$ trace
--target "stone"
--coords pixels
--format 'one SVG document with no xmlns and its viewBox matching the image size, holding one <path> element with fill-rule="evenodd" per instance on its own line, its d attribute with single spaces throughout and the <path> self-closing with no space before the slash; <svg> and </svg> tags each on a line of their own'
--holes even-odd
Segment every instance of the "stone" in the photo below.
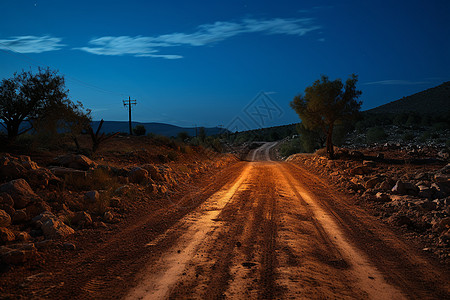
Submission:
<svg viewBox="0 0 450 300">
<path fill-rule="evenodd" d="M 148 171 L 144 169 L 139 167 L 135 167 L 128 173 L 128 177 L 130 181 L 130 182 L 135 183 L 140 183 L 138 184 L 145 183 L 148 177 Z"/>
<path fill-rule="evenodd" d="M 16 210 L 14 215 L 12 219 L 14 223 L 18 223 L 25 222 L 28 218 L 27 214 L 25 209 L 20 209 L 22 210 Z"/>
<path fill-rule="evenodd" d="M 355 175 L 363 175 L 367 174 L 371 172 L 371 169 L 367 166 L 366 166 L 362 165 L 364 166 L 360 166 L 354 167 L 354 168 L 350 170 L 350 175 L 354 176 Z"/>
<path fill-rule="evenodd" d="M 86 192 L 84 199 L 88 202 L 91 203 L 95 203 L 99 200 L 100 196 L 99 192 L 95 190 L 91 191 Z"/>
<path fill-rule="evenodd" d="M 4 192 L 10 195 L 14 201 L 14 207 L 17 209 L 25 208 L 30 202 L 39 199 L 39 198 L 34 192 L 29 185 L 24 179 L 17 179 L 6 183 L 0 186 L 0 192 Z"/>
<path fill-rule="evenodd" d="M 14 201 L 12 197 L 8 194 L 7 193 L 3 193 L 0 197 L 0 203 L 5 204 L 10 206 L 14 206 Z"/>
<path fill-rule="evenodd" d="M 75 232 L 73 229 L 65 224 L 54 215 L 49 212 L 44 212 L 33 219 L 36 223 L 41 229 L 44 235 L 48 239 L 55 239 L 67 237 Z M 40 222 L 41 224 L 37 223 Z"/>
<path fill-rule="evenodd" d="M 68 250 L 72 251 L 76 250 L 76 245 L 73 243 L 67 242 L 63 244 L 63 248 L 66 250 Z"/>
<path fill-rule="evenodd" d="M 379 188 L 382 190 L 387 191 L 391 191 L 395 184 L 395 182 L 391 181 L 393 180 L 388 179 L 386 180 L 385 180 L 381 183 Z"/>
<path fill-rule="evenodd" d="M 373 178 L 372 178 L 366 181 L 365 186 L 366 189 L 371 189 L 375 187 L 376 185 L 380 183 L 381 179 L 379 177 L 375 177 Z"/>
<path fill-rule="evenodd" d="M 123 195 L 127 194 L 130 190 L 130 186 L 128 185 L 124 185 L 120 187 L 115 190 L 114 193 L 119 195 Z"/>
<path fill-rule="evenodd" d="M 365 166 L 371 168 L 372 168 L 376 167 L 376 163 L 373 161 L 364 160 L 363 162 L 363 166 Z"/>
<path fill-rule="evenodd" d="M 37 201 L 27 206 L 25 210 L 27 215 L 27 219 L 31 219 L 45 211 L 50 211 L 51 209 L 49 205 L 44 201 Z"/>
<path fill-rule="evenodd" d="M 19 232 L 16 236 L 16 240 L 20 241 L 25 242 L 29 241 L 31 238 L 31 236 L 26 232 Z"/>
<path fill-rule="evenodd" d="M 2 243 L 11 242 L 15 240 L 15 234 L 9 229 L 4 227 L 0 227 L 0 240 Z"/>
<path fill-rule="evenodd" d="M 432 199 L 433 197 L 434 191 L 433 189 L 423 185 L 419 185 L 418 187 L 419 189 L 418 196 L 421 198 Z"/>
<path fill-rule="evenodd" d="M 110 200 L 110 205 L 111 207 L 115 207 L 115 208 L 119 207 L 121 203 L 121 199 L 118 197 L 112 197 Z"/>
<path fill-rule="evenodd" d="M 14 215 L 16 210 L 11 206 L 6 204 L 0 204 L 0 209 L 4 210 L 12 219 Z"/>
<path fill-rule="evenodd" d="M 72 220 L 72 223 L 81 227 L 83 227 L 88 226 L 92 224 L 92 220 L 91 215 L 84 211 L 78 211 L 80 212 L 76 212 Z"/>
<path fill-rule="evenodd" d="M 375 199 L 378 201 L 383 202 L 387 202 L 391 201 L 390 197 L 391 196 L 385 193 L 378 192 L 377 194 L 376 192 Z"/>
<path fill-rule="evenodd" d="M 3 210 L 0 209 L 0 227 L 8 227 L 11 223 L 11 219 L 10 215 Z"/>
<path fill-rule="evenodd" d="M 433 231 L 437 232 L 439 234 L 445 231 L 450 229 L 450 217 L 446 217 L 437 222 L 433 225 Z"/>
<path fill-rule="evenodd" d="M 36 169 L 28 171 L 26 176 L 29 183 L 33 186 L 41 186 L 47 187 L 49 184 L 54 185 L 61 183 L 61 179 L 60 179 L 53 173 L 48 169 L 44 168 L 38 168 L 40 169 Z"/>
<path fill-rule="evenodd" d="M 54 175 L 59 177 L 61 178 L 65 178 L 66 176 L 70 176 L 75 179 L 84 179 L 87 177 L 87 173 L 84 171 L 79 170 L 71 168 L 61 167 L 51 167 L 50 170 Z"/>
<path fill-rule="evenodd" d="M 95 162 L 83 155 L 79 155 L 69 154 L 68 155 L 64 155 L 56 157 L 55 160 L 56 164 L 69 168 L 74 169 L 86 171 L 90 169 L 90 168 L 94 168 L 98 165 Z"/>
<path fill-rule="evenodd" d="M 406 193 L 406 188 L 403 182 L 399 180 L 398 180 L 394 186 L 391 191 L 394 193 L 402 195 L 405 195 Z"/>
<path fill-rule="evenodd" d="M 103 220 L 108 223 L 113 221 L 114 217 L 112 213 L 110 211 L 106 211 L 103 216 Z"/>
<path fill-rule="evenodd" d="M 150 164 L 146 164 L 141 167 L 148 171 L 149 174 L 151 178 L 152 179 L 156 181 L 162 181 L 163 179 L 163 178 L 159 172 L 159 171 L 154 165 Z"/>
</svg>

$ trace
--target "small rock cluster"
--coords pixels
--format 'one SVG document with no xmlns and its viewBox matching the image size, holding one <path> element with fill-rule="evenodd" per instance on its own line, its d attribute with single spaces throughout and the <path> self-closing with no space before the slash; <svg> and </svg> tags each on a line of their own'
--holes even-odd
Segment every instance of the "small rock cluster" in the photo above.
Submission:
<svg viewBox="0 0 450 300">
<path fill-rule="evenodd" d="M 364 160 L 365 155 L 357 150 L 349 155 L 354 159 L 344 159 L 330 160 L 320 156 L 306 156 L 299 154 L 291 156 L 287 160 L 303 164 L 311 169 L 318 171 L 320 175 L 329 177 L 330 181 L 337 184 L 348 192 L 355 195 L 364 203 L 375 209 L 377 215 L 385 221 L 393 225 L 407 228 L 409 232 L 422 237 L 428 241 L 425 250 L 435 252 L 442 260 L 450 259 L 450 164 L 445 165 L 437 164 L 421 166 L 403 165 L 392 165 L 383 163 L 383 153 L 379 153 L 377 162 L 370 160 Z"/>
</svg>

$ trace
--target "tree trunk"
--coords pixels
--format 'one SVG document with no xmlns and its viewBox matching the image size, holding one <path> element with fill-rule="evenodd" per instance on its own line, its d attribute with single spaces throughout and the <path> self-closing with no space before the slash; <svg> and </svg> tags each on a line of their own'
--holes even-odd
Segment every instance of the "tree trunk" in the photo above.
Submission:
<svg viewBox="0 0 450 300">
<path fill-rule="evenodd" d="M 332 138 L 333 128 L 333 124 L 332 124 L 328 127 L 326 145 L 327 151 L 327 155 L 329 159 L 334 159 L 334 148 Z"/>
</svg>

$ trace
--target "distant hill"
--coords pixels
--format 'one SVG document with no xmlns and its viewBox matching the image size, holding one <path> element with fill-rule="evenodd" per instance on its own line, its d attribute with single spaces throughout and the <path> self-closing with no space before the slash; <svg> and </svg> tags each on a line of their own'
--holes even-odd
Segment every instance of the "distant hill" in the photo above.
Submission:
<svg viewBox="0 0 450 300">
<path fill-rule="evenodd" d="M 146 134 L 153 133 L 157 135 L 161 135 L 169 137 L 176 137 L 179 132 L 187 132 L 191 136 L 196 136 L 196 129 L 191 127 L 181 127 L 173 125 L 162 123 L 148 123 L 132 122 L 133 129 L 137 125 L 143 125 L 146 129 Z M 102 128 L 100 132 L 103 133 L 113 133 L 118 132 L 129 133 L 129 123 L 126 121 L 104 121 Z M 219 134 L 224 133 L 225 129 L 217 127 L 213 127 L 209 128 L 204 128 L 207 136 Z M 91 125 L 95 132 L 97 129 L 100 121 L 93 121 Z M 3 126 L 0 126 L 0 132 L 6 132 Z M 21 128 L 26 128 L 27 124 L 21 124 Z"/>
<path fill-rule="evenodd" d="M 380 106 L 366 111 L 372 113 L 395 113 L 393 114 L 415 112 L 422 114 L 433 114 L 431 115 L 441 114 L 450 111 L 450 81 L 435 87 L 403 98 Z"/>
<path fill-rule="evenodd" d="M 133 129 L 137 125 L 143 125 L 146 129 L 146 133 L 152 133 L 169 137 L 173 136 L 177 136 L 178 132 L 187 132 L 191 136 L 195 136 L 196 132 L 196 129 L 191 127 L 181 127 L 173 125 L 162 123 L 148 123 L 132 122 Z M 125 121 L 104 121 L 101 132 L 110 133 L 120 132 L 129 133 L 129 123 Z M 218 134 L 223 132 L 225 130 L 223 128 L 215 127 L 205 128 L 205 131 L 208 136 Z M 98 127 L 100 121 L 93 121 L 91 126 L 95 131 Z"/>
</svg>

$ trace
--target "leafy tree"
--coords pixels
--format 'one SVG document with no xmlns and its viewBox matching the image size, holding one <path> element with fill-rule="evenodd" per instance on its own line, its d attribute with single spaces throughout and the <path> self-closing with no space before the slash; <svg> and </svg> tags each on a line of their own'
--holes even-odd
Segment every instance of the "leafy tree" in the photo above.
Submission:
<svg viewBox="0 0 450 300">
<path fill-rule="evenodd" d="M 326 142 L 327 154 L 330 159 L 334 158 L 333 140 L 332 139 L 334 126 L 339 123 L 354 118 L 358 113 L 362 103 L 356 99 L 361 95 L 361 91 L 356 89 L 357 76 L 354 74 L 346 81 L 345 86 L 340 79 L 329 81 L 328 76 L 322 75 L 321 79 L 317 80 L 310 86 L 305 89 L 305 95 L 297 95 L 290 104 L 292 108 L 296 111 L 305 127 L 310 130 L 320 128 L 326 136 Z"/>
<path fill-rule="evenodd" d="M 138 136 L 140 136 L 145 135 L 146 131 L 145 126 L 143 125 L 136 125 L 133 129 L 133 133 Z"/>
<path fill-rule="evenodd" d="M 30 71 L 24 71 L 17 73 L 11 78 L 3 79 L 0 85 L 0 119 L 4 122 L 0 124 L 7 130 L 8 139 L 13 142 L 18 136 L 27 132 L 33 129 L 50 129 L 55 131 L 68 114 L 85 117 L 86 115 L 83 110 L 79 110 L 79 106 L 68 99 L 68 91 L 65 87 L 64 77 L 49 69 L 43 69 L 39 68 L 38 72 L 34 74 Z M 24 123 L 29 125 L 22 125 Z"/>
<path fill-rule="evenodd" d="M 313 130 L 306 128 L 304 124 L 300 122 L 297 126 L 297 130 L 299 134 L 299 139 L 301 146 L 302 150 L 308 153 L 312 153 L 313 152 L 317 149 L 323 146 L 323 145 L 325 141 L 325 136 L 321 129 L 317 129 L 317 128 Z"/>
</svg>

